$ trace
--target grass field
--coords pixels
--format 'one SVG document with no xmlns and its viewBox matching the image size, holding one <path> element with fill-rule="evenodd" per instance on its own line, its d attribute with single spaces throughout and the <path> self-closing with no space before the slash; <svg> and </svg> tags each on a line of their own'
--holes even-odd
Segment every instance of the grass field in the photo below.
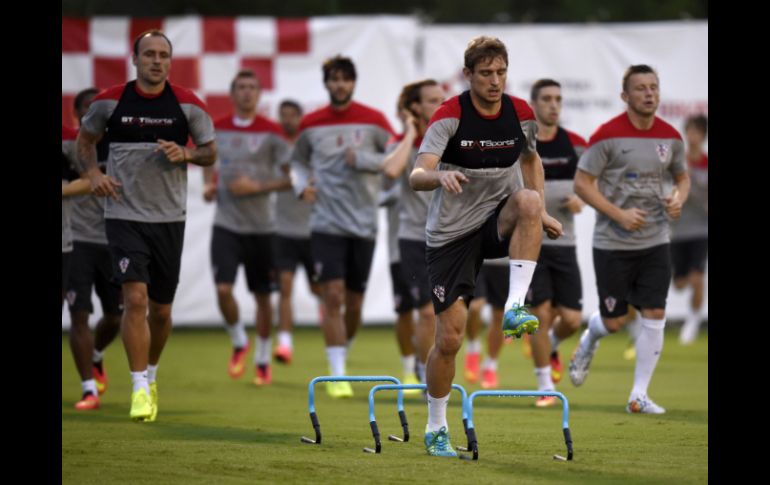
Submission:
<svg viewBox="0 0 770 485">
<path fill-rule="evenodd" d="M 318 329 L 300 329 L 295 332 L 295 361 L 289 366 L 273 365 L 274 385 L 260 389 L 251 384 L 251 371 L 235 382 L 225 373 L 230 343 L 224 330 L 176 330 L 169 340 L 158 371 L 160 411 L 156 423 L 139 424 L 129 421 L 130 379 L 125 355 L 119 338 L 106 352 L 105 364 L 111 384 L 97 412 L 76 412 L 72 405 L 80 398 L 80 386 L 65 334 L 62 338 L 62 483 L 88 484 L 93 483 L 309 483 L 406 483 L 410 480 L 431 483 L 704 483 L 708 481 L 708 340 L 705 331 L 692 347 L 680 347 L 676 340 L 678 327 L 667 330 L 664 350 L 650 389 L 650 395 L 669 412 L 660 416 L 626 414 L 624 408 L 633 379 L 633 362 L 622 360 L 626 334 L 605 337 L 593 362 L 590 375 L 583 387 L 575 388 L 567 376 L 557 388 L 570 399 L 570 421 L 575 453 L 574 462 L 554 462 L 552 454 L 565 454 L 561 428 L 561 409 L 536 409 L 533 398 L 483 398 L 476 401 L 474 415 L 480 451 L 479 462 L 427 457 L 421 440 L 428 412 L 420 397 L 408 397 L 404 400 L 412 438 L 407 444 L 384 441 L 381 455 L 364 454 L 362 448 L 373 444 L 368 423 L 368 383 L 353 384 L 356 396 L 348 400 L 331 400 L 321 384 L 317 389 L 316 406 L 324 440 L 321 446 L 301 444 L 299 437 L 313 432 L 307 412 L 307 385 L 310 378 L 328 373 L 322 340 Z M 352 347 L 348 363 L 348 374 L 387 374 L 401 378 L 401 367 L 393 331 L 390 327 L 363 328 Z M 499 370 L 501 389 L 535 389 L 531 360 L 523 358 L 519 341 L 503 348 Z M 384 440 L 388 434 L 400 434 L 394 393 L 383 391 L 377 395 L 377 420 Z M 459 396 L 453 390 L 448 415 L 453 445 L 464 445 Z M 577 340 L 576 335 L 560 349 L 565 366 Z M 481 387 L 463 382 L 460 356 L 456 382 L 464 385 L 470 394 Z"/>
</svg>

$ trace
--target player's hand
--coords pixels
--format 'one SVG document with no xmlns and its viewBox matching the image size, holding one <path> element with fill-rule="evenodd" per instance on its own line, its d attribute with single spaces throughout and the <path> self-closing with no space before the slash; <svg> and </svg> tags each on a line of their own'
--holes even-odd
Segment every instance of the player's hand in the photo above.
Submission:
<svg viewBox="0 0 770 485">
<path fill-rule="evenodd" d="M 462 193 L 462 184 L 467 184 L 469 180 L 466 175 L 458 171 L 439 171 L 439 181 L 444 190 L 445 190 L 449 193 L 457 194 Z"/>
<path fill-rule="evenodd" d="M 158 148 L 154 151 L 163 151 L 169 161 L 173 163 L 179 163 L 186 162 L 189 158 L 186 152 L 186 148 L 181 146 L 174 142 L 161 139 L 158 139 Z"/>
<path fill-rule="evenodd" d="M 315 203 L 317 190 L 313 185 L 308 185 L 303 191 L 300 196 L 300 199 L 308 203 Z"/>
<path fill-rule="evenodd" d="M 97 170 L 88 174 L 91 185 L 92 194 L 101 197 L 111 197 L 117 201 L 119 197 L 117 190 L 122 184 L 112 177 L 108 175 L 104 174 L 101 171 Z"/>
<path fill-rule="evenodd" d="M 417 120 L 410 110 L 406 109 L 402 109 L 401 112 L 404 122 L 405 131 L 405 135 L 411 135 L 415 137 L 417 136 Z"/>
<path fill-rule="evenodd" d="M 624 229 L 628 231 L 635 231 L 641 228 L 645 223 L 648 213 L 642 209 L 634 208 L 627 209 L 621 209 L 621 216 L 616 222 Z"/>
<path fill-rule="evenodd" d="M 571 214 L 576 214 L 582 211 L 585 204 L 578 196 L 573 195 L 564 199 L 562 207 L 567 209 Z"/>
<path fill-rule="evenodd" d="M 259 193 L 262 191 L 262 184 L 258 181 L 253 180 L 245 175 L 240 175 L 228 184 L 228 189 L 234 196 L 241 196 Z"/>
<path fill-rule="evenodd" d="M 345 152 L 345 161 L 347 165 L 351 167 L 355 167 L 356 155 L 355 151 L 350 147 L 348 147 Z"/>
<path fill-rule="evenodd" d="M 204 185 L 203 196 L 204 202 L 211 202 L 215 200 L 216 196 L 217 189 L 217 185 L 213 183 L 208 183 Z"/>
<path fill-rule="evenodd" d="M 664 197 L 664 200 L 666 204 L 666 211 L 667 215 L 673 219 L 678 219 L 681 215 L 682 207 L 682 203 L 678 196 L 678 190 L 675 186 L 670 196 Z"/>
<path fill-rule="evenodd" d="M 556 219 L 546 213 L 543 213 L 542 218 L 542 223 L 543 229 L 546 233 L 548 238 L 553 240 L 563 235 L 563 228 L 561 223 Z"/>
</svg>

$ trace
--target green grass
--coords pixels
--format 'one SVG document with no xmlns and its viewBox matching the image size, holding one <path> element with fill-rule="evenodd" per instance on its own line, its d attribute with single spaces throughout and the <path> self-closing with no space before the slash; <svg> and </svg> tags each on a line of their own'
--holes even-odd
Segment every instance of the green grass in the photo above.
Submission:
<svg viewBox="0 0 770 485">
<path fill-rule="evenodd" d="M 479 462 L 427 457 L 421 442 L 428 409 L 418 397 L 404 400 L 412 438 L 407 444 L 384 441 L 381 455 L 364 454 L 361 448 L 374 445 L 368 423 L 368 383 L 354 383 L 355 397 L 349 400 L 330 400 L 321 384 L 316 391 L 316 407 L 324 438 L 322 446 L 300 444 L 299 437 L 313 433 L 307 412 L 307 383 L 311 378 L 328 372 L 319 329 L 301 329 L 295 332 L 295 359 L 291 366 L 273 365 L 274 383 L 270 388 L 257 388 L 251 384 L 251 370 L 239 381 L 232 381 L 225 372 L 230 343 L 224 331 L 178 330 L 170 337 L 158 374 L 160 410 L 156 424 L 133 423 L 129 419 L 130 379 L 123 347 L 119 339 L 107 350 L 105 361 L 111 384 L 97 412 L 76 412 L 72 406 L 80 396 L 80 387 L 65 334 L 62 339 L 62 483 L 267 483 L 327 482 L 342 483 L 404 483 L 411 478 L 430 483 L 707 483 L 708 473 L 708 341 L 705 332 L 691 348 L 677 345 L 677 327 L 667 332 L 664 350 L 650 389 L 650 395 L 669 412 L 661 416 L 626 414 L 624 408 L 633 380 L 633 362 L 622 360 L 626 334 L 605 337 L 593 362 L 589 378 L 580 389 L 572 386 L 566 373 L 566 363 L 577 340 L 577 335 L 561 347 L 566 379 L 557 387 L 570 399 L 570 421 L 576 458 L 571 462 L 555 462 L 552 454 L 565 454 L 559 409 L 535 409 L 532 398 L 479 398 L 475 404 L 474 421 L 480 446 Z M 393 328 L 363 328 L 353 346 L 348 365 L 348 374 L 385 374 L 402 377 Z M 501 389 L 534 389 L 536 385 L 531 362 L 523 358 L 519 342 L 503 348 L 499 370 Z M 378 393 L 376 415 L 382 436 L 400 433 L 393 392 Z M 459 396 L 453 391 L 447 414 L 454 445 L 464 444 Z M 480 388 L 462 381 L 462 350 L 456 378 L 470 393 Z"/>
</svg>

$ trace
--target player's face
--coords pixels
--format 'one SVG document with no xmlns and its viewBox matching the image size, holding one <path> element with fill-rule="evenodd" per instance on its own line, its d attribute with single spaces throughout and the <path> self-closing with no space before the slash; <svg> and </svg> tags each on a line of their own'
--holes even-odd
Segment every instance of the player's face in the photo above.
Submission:
<svg viewBox="0 0 770 485">
<path fill-rule="evenodd" d="M 699 146 L 703 144 L 705 140 L 705 137 L 702 131 L 692 126 L 685 129 L 685 135 L 688 145 L 693 146 Z"/>
<path fill-rule="evenodd" d="M 501 56 L 490 59 L 486 59 L 477 63 L 472 71 L 464 68 L 465 75 L 469 82 L 471 91 L 480 99 L 490 104 L 494 104 L 501 101 L 506 84 L 507 78 L 507 65 Z"/>
<path fill-rule="evenodd" d="M 171 62 L 171 48 L 166 39 L 160 36 L 148 36 L 141 39 L 138 48 L 139 55 L 133 57 L 133 62 L 137 69 L 137 78 L 150 85 L 157 85 L 165 82 L 169 74 Z"/>
<path fill-rule="evenodd" d="M 630 109 L 639 115 L 644 116 L 653 116 L 658 108 L 660 102 L 658 77 L 653 73 L 639 73 L 629 76 L 627 84 L 627 90 L 623 92 L 621 97 L 628 105 Z"/>
<path fill-rule="evenodd" d="M 353 79 L 346 77 L 344 73 L 340 70 L 336 70 L 331 72 L 328 79 L 325 83 L 325 87 L 329 93 L 331 104 L 336 105 L 343 105 L 347 103 L 351 100 L 355 86 L 355 82 Z"/>
<path fill-rule="evenodd" d="M 299 111 L 293 107 L 289 106 L 283 106 L 279 112 L 279 121 L 285 133 L 292 136 L 296 133 L 299 127 L 301 119 L 301 115 Z"/>
<path fill-rule="evenodd" d="M 236 108 L 241 111 L 255 111 L 260 95 L 260 88 L 258 80 L 256 78 L 246 77 L 242 77 L 236 79 L 231 92 L 231 99 Z"/>
<path fill-rule="evenodd" d="M 538 121 L 547 126 L 554 126 L 558 124 L 562 105 L 561 89 L 557 86 L 548 86 L 540 89 L 536 99 L 533 104 L 533 109 L 536 115 Z"/>
<path fill-rule="evenodd" d="M 413 105 L 417 113 L 425 123 L 428 123 L 435 112 L 445 100 L 445 92 L 441 86 L 433 85 L 435 86 L 423 86 L 421 89 L 420 98 L 420 102 Z"/>
</svg>

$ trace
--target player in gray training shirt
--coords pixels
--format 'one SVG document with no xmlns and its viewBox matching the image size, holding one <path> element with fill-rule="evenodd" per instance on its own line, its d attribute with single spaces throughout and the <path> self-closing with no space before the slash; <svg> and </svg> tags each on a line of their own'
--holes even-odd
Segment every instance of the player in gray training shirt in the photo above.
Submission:
<svg viewBox="0 0 770 485">
<path fill-rule="evenodd" d="M 69 336 L 70 346 L 81 381 L 82 397 L 74 406 L 79 410 L 92 410 L 100 407 L 99 396 L 105 392 L 108 383 L 103 364 L 103 352 L 116 336 L 120 329 L 120 318 L 123 310 L 120 287 L 112 283 L 112 262 L 107 242 L 104 218 L 104 198 L 89 194 L 73 198 L 72 217 L 73 250 L 69 281 L 67 287 L 67 297 L 71 320 Z M 91 87 L 78 93 L 74 101 L 74 109 L 79 121 L 85 115 L 99 90 Z M 103 315 L 96 324 L 93 336 L 89 327 L 89 318 L 93 310 L 91 298 L 94 289 L 100 299 Z M 107 155 L 106 139 L 97 146 L 97 157 L 103 170 Z"/>
<path fill-rule="evenodd" d="M 597 211 L 593 242 L 593 255 L 600 309 L 591 316 L 570 363 L 569 374 L 574 385 L 579 386 L 586 379 L 591 361 L 601 338 L 620 329 L 626 322 L 629 303 L 641 311 L 639 335 L 636 340 L 636 365 L 633 385 L 626 408 L 629 413 L 663 414 L 666 410 L 652 401 L 646 393 L 663 347 L 666 299 L 671 278 L 671 266 L 669 244 L 669 218 L 678 219 L 690 188 L 681 136 L 672 126 L 655 116 L 660 100 L 658 74 L 648 65 L 631 65 L 623 76 L 621 99 L 628 105 L 626 111 L 599 127 L 589 140 L 589 147 L 580 159 L 574 185 L 575 193 Z"/>
<path fill-rule="evenodd" d="M 697 115 L 687 119 L 685 126 L 685 133 L 687 144 L 687 161 L 692 183 L 689 196 L 682 209 L 682 214 L 679 220 L 672 222 L 672 240 L 671 247 L 675 289 L 682 290 L 688 286 L 692 286 L 692 294 L 686 317 L 679 336 L 680 343 L 685 345 L 690 344 L 696 339 L 701 322 L 704 318 L 703 308 L 705 280 L 705 269 L 708 257 L 708 157 L 703 148 L 707 136 L 708 122 L 704 115 Z"/>
<path fill-rule="evenodd" d="M 138 421 L 155 421 L 158 409 L 157 365 L 171 329 L 172 304 L 178 283 L 186 217 L 187 164 L 210 165 L 216 160 L 216 146 L 213 125 L 202 102 L 190 90 L 173 85 L 167 81 L 171 65 L 172 45 L 160 30 L 150 30 L 135 38 L 132 60 L 137 69 L 137 80 L 108 89 L 96 96 L 83 120 L 78 137 L 78 157 L 84 164 L 95 195 L 108 197 L 105 206 L 105 225 L 108 243 L 113 259 L 113 276 L 122 285 L 124 308 L 121 329 L 132 378 L 131 419 Z M 97 166 L 96 145 L 106 135 L 110 146 L 106 175 Z M 186 147 L 190 137 L 196 148 Z"/>
<path fill-rule="evenodd" d="M 245 326 L 246 318 L 239 318 L 239 307 L 232 293 L 239 266 L 244 265 L 248 287 L 256 301 L 256 331 L 254 359 L 255 386 L 269 385 L 272 380 L 270 364 L 272 313 L 270 295 L 276 288 L 273 256 L 275 227 L 275 203 L 273 191 L 290 189 L 290 178 L 281 172 L 280 167 L 289 156 L 289 147 L 278 124 L 256 113 L 260 94 L 260 83 L 252 70 L 241 70 L 232 79 L 230 93 L 234 112 L 215 122 L 218 151 L 218 176 L 216 198 L 217 202 L 211 246 L 211 261 L 219 308 L 224 318 L 233 348 L 228 367 L 228 374 L 236 380 L 244 373 L 246 355 L 249 349 Z M 203 173 L 207 179 L 211 171 L 208 167 Z"/>
<path fill-rule="evenodd" d="M 299 264 L 303 265 L 311 292 L 319 299 L 319 311 L 321 310 L 319 282 L 315 281 L 310 242 L 310 231 L 309 222 L 312 204 L 296 197 L 292 189 L 277 192 L 276 205 L 276 234 L 275 265 L 278 272 L 280 294 L 277 344 L 272 355 L 278 362 L 289 364 L 292 359 L 293 351 L 292 330 L 294 321 L 292 305 L 292 298 L 295 272 Z M 279 104 L 279 122 L 291 147 L 298 135 L 302 114 L 302 108 L 296 101 L 284 100 Z M 281 168 L 287 176 L 290 175 L 290 159 Z"/>
<path fill-rule="evenodd" d="M 582 311 L 582 296 L 581 277 L 577 259 L 574 214 L 580 212 L 584 204 L 573 192 L 573 183 L 579 157 L 585 151 L 586 143 L 581 137 L 559 126 L 562 103 L 561 85 L 552 79 L 539 79 L 531 88 L 530 103 L 536 115 L 538 128 L 537 149 L 543 163 L 545 175 L 545 202 L 547 212 L 555 217 L 562 225 L 565 234 L 557 240 L 544 240 L 526 301 L 533 306 L 532 311 L 540 320 L 540 330 L 530 339 L 537 383 L 539 391 L 553 391 L 561 378 L 562 367 L 557 348 L 560 342 L 573 334 L 580 328 Z M 535 401 L 536 407 L 546 407 L 559 404 L 558 398 L 551 396 L 541 396 Z"/>
<path fill-rule="evenodd" d="M 446 97 L 444 91 L 435 80 L 428 79 L 408 84 L 402 88 L 398 103 L 400 115 L 404 120 L 404 134 L 392 138 L 388 148 L 390 152 L 383 164 L 384 177 L 398 183 L 400 194 L 396 224 L 389 225 L 391 253 L 398 252 L 398 259 L 391 258 L 391 264 L 398 260 L 398 267 L 392 267 L 395 288 L 402 287 L 397 304 L 399 315 L 397 331 L 403 362 L 405 382 L 413 379 L 412 360 L 408 356 L 412 343 L 406 341 L 414 332 L 415 340 L 417 373 L 420 382 L 425 383 L 425 365 L 435 332 L 435 316 L 432 305 L 425 253 L 425 229 L 430 199 L 430 192 L 414 191 L 409 185 L 409 175 L 413 169 L 419 147 L 431 118 Z M 418 322 L 413 332 L 407 331 L 406 326 L 412 327 L 412 314 L 414 309 L 418 309 Z M 402 282 L 396 283 L 396 274 Z"/>
<path fill-rule="evenodd" d="M 371 266 L 377 229 L 378 194 L 380 187 L 380 174 L 386 143 L 393 133 L 383 113 L 352 100 L 356 79 L 355 67 L 350 59 L 339 56 L 326 60 L 323 66 L 323 80 L 330 97 L 331 104 L 303 117 L 292 157 L 292 174 L 295 193 L 303 199 L 314 202 L 310 218 L 311 244 L 316 275 L 320 283 L 325 312 L 322 328 L 324 333 L 327 357 L 332 375 L 345 375 L 347 347 L 360 326 L 364 293 Z M 326 391 L 333 397 L 352 397 L 352 388 L 348 382 L 328 382 Z M 343 303 L 345 308 L 344 319 L 341 311 Z"/>
<path fill-rule="evenodd" d="M 474 286 L 482 261 L 487 258 L 510 256 L 510 285 L 503 325 L 504 334 L 517 337 L 537 331 L 538 321 L 524 309 L 524 300 L 539 254 L 543 228 L 552 239 L 561 236 L 561 224 L 546 213 L 543 200 L 543 168 L 535 147 L 536 127 L 532 111 L 524 100 L 505 94 L 508 64 L 507 48 L 498 39 L 481 36 L 471 40 L 466 50 L 463 72 L 471 89 L 444 102 L 432 118 L 410 178 L 410 186 L 416 190 L 434 191 L 429 208 L 426 230 L 426 256 L 434 306 L 438 318 L 434 344 L 427 363 L 428 417 L 425 439 L 426 451 L 432 456 L 457 456 L 450 444 L 446 420 L 446 407 L 455 371 L 455 358 L 461 344 L 467 317 L 467 305 L 474 293 Z M 513 166 L 519 161 L 527 188 L 513 191 Z"/>
</svg>

